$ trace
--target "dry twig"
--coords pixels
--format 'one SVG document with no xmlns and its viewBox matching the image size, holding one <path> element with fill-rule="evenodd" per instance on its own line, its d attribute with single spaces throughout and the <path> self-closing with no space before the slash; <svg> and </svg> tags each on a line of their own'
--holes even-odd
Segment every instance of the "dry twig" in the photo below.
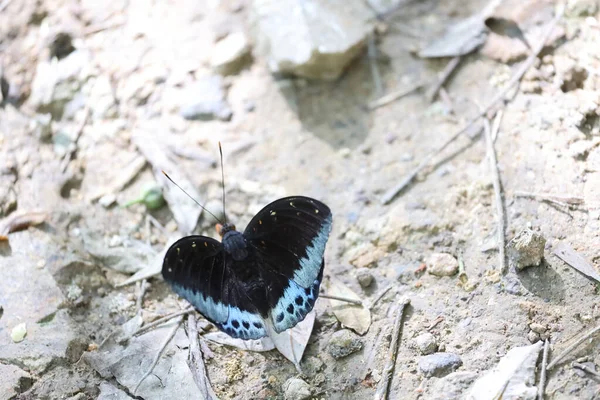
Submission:
<svg viewBox="0 0 600 400">
<path fill-rule="evenodd" d="M 484 118 L 484 129 L 486 140 L 487 153 L 492 175 L 492 179 L 495 197 L 497 225 L 497 236 L 499 251 L 499 270 L 502 274 L 506 271 L 505 238 L 505 215 L 502 194 L 502 189 L 493 139 L 494 134 L 491 130 L 490 124 L 488 120 Z M 495 121 L 499 120 L 502 116 L 502 113 L 497 113 Z M 499 130 L 499 123 L 494 122 L 494 126 Z"/>
<path fill-rule="evenodd" d="M 195 314 L 190 314 L 187 320 L 188 336 L 190 345 L 189 350 L 188 365 L 198 388 L 201 391 L 203 400 L 207 400 L 218 399 L 212 388 L 206 372 L 202 350 L 201 350 L 198 338 L 197 322 Z"/>
<path fill-rule="evenodd" d="M 493 97 L 487 105 L 461 129 L 425 157 L 418 166 L 414 169 L 399 183 L 384 194 L 381 200 L 383 204 L 388 204 L 415 179 L 418 174 L 429 165 L 433 158 L 444 150 L 461 135 L 469 131 L 474 124 L 482 117 L 483 117 L 500 101 L 505 98 L 506 94 L 516 85 L 518 84 L 527 71 L 533 64 L 544 47 L 556 25 L 561 18 L 564 12 L 564 6 L 561 6 L 554 19 L 550 22 L 548 27 L 542 36 L 542 39 L 535 49 L 521 65 L 503 89 Z"/>
<path fill-rule="evenodd" d="M 528 198 L 534 199 L 547 202 L 554 203 L 559 205 L 568 207 L 571 206 L 579 206 L 584 204 L 585 200 L 581 197 L 565 195 L 558 195 L 546 193 L 538 193 L 522 191 L 516 191 L 514 194 L 515 197 Z"/>
<path fill-rule="evenodd" d="M 436 98 L 441 89 L 452 74 L 456 69 L 462 60 L 462 56 L 458 56 L 451 59 L 441 73 L 438 79 L 432 87 L 428 90 L 427 95 L 428 100 L 431 102 L 435 101 Z"/>
<path fill-rule="evenodd" d="M 574 367 L 582 370 L 585 372 L 597 377 L 600 377 L 600 373 L 597 373 L 599 372 L 593 370 L 584 364 L 573 362 L 572 365 Z"/>
<path fill-rule="evenodd" d="M 395 319 L 391 342 L 387 361 L 383 371 L 382 372 L 382 378 L 377 388 L 374 398 L 374 400 L 384 400 L 388 398 L 389 389 L 391 382 L 396 361 L 401 332 L 402 323 L 406 306 L 411 303 L 409 298 L 404 296 L 399 299 L 398 304 L 399 308 Z"/>
<path fill-rule="evenodd" d="M 151 365 L 147 372 L 145 373 L 137 384 L 133 391 L 134 395 L 136 393 L 139 387 L 144 380 L 150 375 L 157 364 L 164 350 L 169 343 L 175 335 L 177 331 L 181 325 L 183 319 L 180 319 L 172 329 L 169 333 L 167 337 L 164 341 L 159 348 Z"/>
<path fill-rule="evenodd" d="M 543 400 L 546 383 L 546 379 L 547 365 L 549 349 L 549 341 L 547 338 L 544 343 L 543 356 L 542 363 L 541 367 L 540 380 L 538 387 L 538 400 Z"/>
<path fill-rule="evenodd" d="M 372 33 L 368 38 L 368 44 L 367 53 L 368 60 L 373 82 L 375 89 L 375 97 L 380 97 L 383 92 L 383 86 L 381 76 L 377 62 L 377 49 L 375 39 L 375 37 Z"/>
<path fill-rule="evenodd" d="M 551 370 L 557 364 L 566 356 L 570 353 L 582 343 L 597 333 L 600 329 L 600 325 L 599 325 L 588 332 L 575 342 L 564 350 L 564 351 L 557 355 L 548 366 L 546 370 Z"/>
<path fill-rule="evenodd" d="M 78 142 L 89 119 L 91 115 L 91 105 L 87 104 L 83 112 L 84 114 L 83 118 L 80 124 L 75 132 L 75 137 L 70 145 L 70 149 L 66 152 L 64 157 L 61 163 L 60 170 L 64 173 L 67 169 L 67 168 L 73 157 L 77 151 Z"/>
<path fill-rule="evenodd" d="M 363 306 L 363 302 L 359 300 L 352 299 L 344 297 L 335 296 L 324 294 L 320 294 L 318 295 L 322 298 L 340 301 L 349 303 L 361 306 Z"/>
<path fill-rule="evenodd" d="M 378 108 L 393 102 L 412 93 L 425 86 L 426 82 L 419 82 L 405 89 L 397 90 L 387 94 L 369 103 L 368 108 L 371 110 Z"/>
<path fill-rule="evenodd" d="M 136 302 L 137 312 L 140 313 L 142 312 L 143 304 L 143 299 L 149 285 L 146 279 L 143 279 L 140 284 L 139 291 Z"/>
<path fill-rule="evenodd" d="M 147 331 L 148 330 L 164 323 L 174 318 L 194 312 L 194 309 L 190 307 L 184 310 L 179 311 L 175 313 L 165 316 L 149 324 L 143 326 L 131 335 L 136 336 Z"/>
</svg>

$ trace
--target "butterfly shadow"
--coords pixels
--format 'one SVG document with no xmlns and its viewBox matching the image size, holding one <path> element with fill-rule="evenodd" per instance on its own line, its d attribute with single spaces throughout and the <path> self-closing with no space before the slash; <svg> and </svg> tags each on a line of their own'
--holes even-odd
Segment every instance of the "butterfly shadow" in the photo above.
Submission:
<svg viewBox="0 0 600 400">
<path fill-rule="evenodd" d="M 523 287 L 533 294 L 549 302 L 559 304 L 565 300 L 565 283 L 561 277 L 551 266 L 547 261 L 543 260 L 539 266 L 533 266 L 517 272 L 517 276 Z"/>
<path fill-rule="evenodd" d="M 365 53 L 352 63 L 340 78 L 332 82 L 313 80 L 299 81 L 293 80 L 291 85 L 281 85 L 280 89 L 289 106 L 297 115 L 304 129 L 312 133 L 335 149 L 346 148 L 355 148 L 361 145 L 368 135 L 372 122 L 372 114 L 367 105 L 368 101 L 374 99 L 375 93 L 375 88 L 370 70 L 368 55 Z M 375 60 L 382 76 L 390 70 L 389 64 L 380 60 Z"/>
</svg>

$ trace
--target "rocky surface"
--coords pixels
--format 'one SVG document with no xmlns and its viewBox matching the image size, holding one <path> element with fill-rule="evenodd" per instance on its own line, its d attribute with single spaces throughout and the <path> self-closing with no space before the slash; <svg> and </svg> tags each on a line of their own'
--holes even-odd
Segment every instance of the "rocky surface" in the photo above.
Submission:
<svg viewBox="0 0 600 400">
<path fill-rule="evenodd" d="M 387 360 L 399 295 L 411 299 L 404 318 L 389 398 L 461 398 L 472 383 L 512 348 L 549 339 L 555 348 L 566 348 L 573 338 L 597 324 L 597 287 L 551 254 L 556 243 L 566 243 L 596 267 L 600 236 L 600 162 L 599 61 L 593 56 L 600 45 L 598 6 L 588 1 L 567 1 L 567 16 L 549 43 L 506 104 L 495 147 L 502 182 L 507 240 L 518 236 L 525 227 L 546 239 L 548 249 L 529 238 L 526 264 L 542 261 L 542 266 L 503 275 L 498 268 L 497 225 L 486 145 L 474 131 L 456 138 L 393 202 L 382 206 L 380 198 L 477 113 L 477 106 L 497 95 L 520 65 L 490 60 L 483 49 L 464 59 L 437 102 L 431 103 L 425 94 L 429 86 L 372 111 L 368 104 L 382 95 L 402 91 L 415 82 L 435 82 L 446 62 L 420 59 L 414 51 L 453 26 L 481 11 L 488 2 L 382 1 L 354 2 L 306 2 L 298 9 L 284 1 L 74 2 L 70 0 L 0 1 L 0 93 L 0 227 L 17 214 L 42 211 L 47 222 L 9 234 L 0 244 L 0 398 L 198 398 L 198 388 L 187 363 L 190 346 L 187 321 L 175 331 L 177 320 L 132 338 L 136 328 L 186 307 L 158 275 L 166 246 L 189 232 L 215 237 L 215 220 L 163 177 L 162 168 L 217 217 L 235 223 L 240 231 L 265 204 L 287 195 L 307 195 L 324 201 L 333 210 L 334 224 L 326 250 L 323 291 L 336 279 L 360 306 L 318 298 L 312 331 L 293 339 L 306 342 L 300 370 L 275 350 L 253 352 L 210 341 L 216 327 L 197 314 L 206 373 L 218 399 L 306 397 L 372 399 Z M 597 386 L 589 374 L 571 368 L 575 353 L 549 373 L 546 394 L 554 400 L 596 398 Z M 529 19 L 522 26 L 532 46 L 554 13 L 554 3 L 503 2 L 501 15 Z M 160 186 L 169 204 L 152 210 L 142 203 L 123 208 L 150 184 Z M 596 340 L 577 350 L 587 354 L 586 367 L 600 366 Z M 171 331 L 175 333 L 154 369 L 133 393 Z M 226 206 L 223 211 L 218 142 L 223 144 Z M 362 335 L 351 333 L 359 309 Z M 294 10 L 304 14 L 290 23 Z M 133 275 L 147 279 L 129 284 Z M 328 351 L 338 339 L 339 351 Z"/>
<path fill-rule="evenodd" d="M 356 0 L 344 1 L 337 0 L 324 3 L 319 1 L 311 0 L 298 3 L 292 0 L 255 0 L 252 4 L 252 17 L 253 29 L 258 51 L 266 57 L 270 70 L 279 73 L 288 73 L 307 78 L 331 80 L 337 79 L 352 61 L 364 48 L 368 36 L 373 28 L 369 20 L 374 16 L 371 10 L 361 1 Z"/>
</svg>

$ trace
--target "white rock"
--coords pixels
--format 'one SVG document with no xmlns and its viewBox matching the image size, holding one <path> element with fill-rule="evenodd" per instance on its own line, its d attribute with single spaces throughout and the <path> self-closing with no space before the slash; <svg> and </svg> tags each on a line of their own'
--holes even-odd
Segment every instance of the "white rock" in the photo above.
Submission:
<svg viewBox="0 0 600 400">
<path fill-rule="evenodd" d="M 458 262 L 455 257 L 449 254 L 445 253 L 434 253 L 426 260 L 427 270 L 429 274 L 442 277 L 443 276 L 451 276 L 457 273 L 459 268 Z"/>
<path fill-rule="evenodd" d="M 250 51 L 250 47 L 249 42 L 246 36 L 243 32 L 237 32 L 230 34 L 216 44 L 210 61 L 213 69 L 218 73 L 222 75 L 229 75 L 238 73 L 244 66 L 249 59 Z"/>
<path fill-rule="evenodd" d="M 438 350 L 438 345 L 436 339 L 433 334 L 428 332 L 424 332 L 415 338 L 414 341 L 416 347 L 422 355 L 428 355 L 433 353 Z"/>
<path fill-rule="evenodd" d="M 251 22 L 258 52 L 266 56 L 271 70 L 278 73 L 288 73 L 307 78 L 333 80 L 337 79 L 348 65 L 362 50 L 373 27 L 369 20 L 374 18 L 372 10 L 361 0 L 330 0 L 326 1 L 314 0 L 254 0 L 251 11 Z"/>
<path fill-rule="evenodd" d="M 297 378 L 289 378 L 284 384 L 284 396 L 285 400 L 304 400 L 310 398 L 311 394 L 310 387 L 308 383 L 301 379 Z"/>
</svg>

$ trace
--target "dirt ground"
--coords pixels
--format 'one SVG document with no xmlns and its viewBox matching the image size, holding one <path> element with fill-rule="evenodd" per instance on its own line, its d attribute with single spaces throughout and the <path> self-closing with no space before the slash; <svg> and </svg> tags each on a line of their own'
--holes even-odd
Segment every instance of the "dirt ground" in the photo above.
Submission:
<svg viewBox="0 0 600 400">
<path fill-rule="evenodd" d="M 140 282 L 119 287 L 137 270 L 150 264 L 171 238 L 182 235 L 168 205 L 153 211 L 140 204 L 121 208 L 157 179 L 149 162 L 130 172 L 137 159 L 149 159 L 137 141 L 140 134 L 154 139 L 197 191 L 197 200 L 216 213 L 220 212 L 221 171 L 218 167 L 218 140 L 223 144 L 228 218 L 242 229 L 262 206 L 284 195 L 301 194 L 322 200 L 333 210 L 334 226 L 326 251 L 325 281 L 335 276 L 368 303 L 386 288 L 392 287 L 371 309 L 371 326 L 363 336 L 351 332 L 361 349 L 336 360 L 329 350 L 333 335 L 342 328 L 326 299 L 317 300 L 315 325 L 301 364 L 302 374 L 277 351 L 249 352 L 203 340 L 207 374 L 219 399 L 261 399 L 306 398 L 287 389 L 289 378 L 302 378 L 314 399 L 371 399 L 382 377 L 400 294 L 409 297 L 389 399 L 448 399 L 464 397 L 471 382 L 495 366 L 510 349 L 548 338 L 554 355 L 599 323 L 598 284 L 572 269 L 552 253 L 560 242 L 566 243 L 597 267 L 600 260 L 600 4 L 596 1 L 570 1 L 557 38 L 544 51 L 506 103 L 495 147 L 503 193 L 507 242 L 527 227 L 547 239 L 542 264 L 504 275 L 498 265 L 497 221 L 492 174 L 480 122 L 450 145 L 394 200 L 384 206 L 380 198 L 444 141 L 463 127 L 504 85 L 523 60 L 498 61 L 489 46 L 465 57 L 445 87 L 450 100 L 429 101 L 423 89 L 372 111 L 366 103 L 379 97 L 365 50 L 338 79 L 331 83 L 271 74 L 264 59 L 257 53 L 238 74 L 223 77 L 231 118 L 189 121 L 179 115 L 177 104 L 186 85 L 210 71 L 208 58 L 220 34 L 248 24 L 248 1 L 113 2 L 0 0 L 0 67 L 11 88 L 0 110 L 0 217 L 39 209 L 49 214 L 46 223 L 14 233 L 0 247 L 0 340 L 1 394 L 16 399 L 134 398 L 129 372 L 94 367 L 85 354 L 101 354 L 109 334 L 139 314 L 146 323 L 186 307 L 158 275 L 152 278 L 139 306 Z M 448 60 L 422 60 L 413 52 L 453 23 L 484 8 L 486 1 L 433 1 L 411 2 L 384 20 L 377 42 L 377 62 L 386 94 L 419 81 L 433 82 Z M 600 382 L 596 376 L 572 367 L 571 362 L 581 357 L 594 368 L 600 365 L 597 338 L 587 341 L 549 372 L 545 399 L 600 399 Z M 188 383 L 186 331 L 181 327 L 150 380 L 159 390 L 137 398 L 183 398 Z M 68 32 L 83 61 L 73 60 L 74 78 L 62 90 L 69 93 L 48 103 L 34 98 L 44 83 L 41 65 L 70 46 L 69 42 L 55 49 L 59 32 Z M 419 363 L 423 356 L 415 340 L 428 331 L 439 352 L 454 354 L 461 361 L 451 383 L 445 372 L 428 377 Z M 150 345 L 162 342 L 169 329 L 155 329 L 135 352 L 124 345 L 122 364 L 145 372 L 155 355 Z M 431 274 L 431 256 L 445 252 L 464 265 L 464 273 L 441 277 Z M 519 196 L 519 192 L 560 195 L 578 199 L 575 205 Z M 214 221 L 202 214 L 196 232 L 215 237 Z M 555 3 L 529 0 L 542 16 L 553 13 Z M 27 334 L 22 342 L 11 338 L 14 327 L 25 321 Z M 356 276 L 371 275 L 374 281 L 363 289 Z M 113 184 L 129 174 L 133 178 L 115 192 Z"/>
</svg>

